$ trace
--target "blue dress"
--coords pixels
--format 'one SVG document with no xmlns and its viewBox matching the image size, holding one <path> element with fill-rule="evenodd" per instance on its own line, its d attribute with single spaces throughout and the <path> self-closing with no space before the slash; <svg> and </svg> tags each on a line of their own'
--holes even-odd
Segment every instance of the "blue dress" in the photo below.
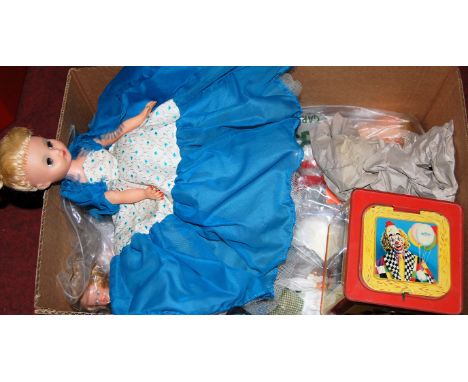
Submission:
<svg viewBox="0 0 468 382">
<path fill-rule="evenodd" d="M 301 109 L 297 99 L 282 82 L 280 76 L 289 69 L 284 67 L 157 67 L 153 68 L 125 68 L 110 83 L 99 99 L 98 110 L 85 135 L 79 136 L 69 149 L 76 156 L 81 149 L 99 149 L 92 139 L 117 128 L 122 121 L 138 114 L 148 101 L 156 99 L 159 104 L 171 99 L 180 111 L 176 135 L 181 159 L 177 168 L 175 183 L 172 189 L 173 213 L 151 227 L 147 234 L 135 233 L 130 242 L 110 263 L 110 289 L 112 312 L 118 314 L 207 314 L 224 312 L 235 306 L 241 306 L 255 299 L 273 297 L 273 288 L 278 266 L 285 260 L 292 238 L 295 215 L 294 205 L 290 195 L 292 174 L 302 161 L 302 152 L 295 139 L 295 131 L 299 124 Z M 107 188 L 104 183 L 85 184 L 63 181 L 62 195 L 86 207 L 95 215 L 116 213 L 119 207 L 108 203 L 103 195 Z"/>
</svg>

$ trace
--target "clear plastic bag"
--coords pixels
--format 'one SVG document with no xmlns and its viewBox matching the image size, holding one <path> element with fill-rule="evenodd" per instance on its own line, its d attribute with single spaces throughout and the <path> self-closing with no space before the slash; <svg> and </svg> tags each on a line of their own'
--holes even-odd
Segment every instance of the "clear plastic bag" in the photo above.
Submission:
<svg viewBox="0 0 468 382">
<path fill-rule="evenodd" d="M 339 237 L 338 233 L 343 233 L 342 228 L 347 226 L 347 216 L 348 208 L 347 204 L 340 202 L 327 186 L 320 169 L 315 162 L 312 150 L 306 139 L 303 146 L 304 152 L 304 159 L 299 170 L 295 175 L 293 181 L 293 198 L 296 208 L 296 223 L 292 245 L 300 253 L 309 253 L 310 258 L 315 259 L 315 266 L 305 279 L 313 281 L 314 287 L 307 290 L 303 288 L 295 288 L 305 302 L 301 314 L 319 314 L 324 313 L 322 306 L 324 302 L 328 302 L 332 296 L 331 291 L 329 278 L 334 281 L 334 292 L 338 286 L 342 288 L 342 262 L 346 247 L 346 239 L 343 235 Z M 298 135 L 307 130 L 307 126 L 301 126 Z M 284 280 L 279 279 L 280 283 L 285 284 Z M 334 251 L 333 256 L 329 251 Z M 333 257 L 333 262 L 328 260 Z"/>
<path fill-rule="evenodd" d="M 321 314 L 330 314 L 334 306 L 340 301 L 344 299 L 344 280 L 343 267 L 347 246 L 347 233 L 348 221 L 345 219 L 335 219 L 330 225 L 327 243 L 327 254 L 324 266 L 324 279 L 322 293 L 321 310 Z"/>
<path fill-rule="evenodd" d="M 63 207 L 75 234 L 75 240 L 72 252 L 67 259 L 64 270 L 57 275 L 58 282 L 63 290 L 67 301 L 75 310 L 89 312 L 109 312 L 109 306 L 108 277 L 111 259 L 114 255 L 113 245 L 114 227 L 111 218 L 95 219 L 84 210 L 78 207 L 68 200 L 63 199 Z"/>
<path fill-rule="evenodd" d="M 375 109 L 371 109 L 354 106 L 347 106 L 331 105 L 329 106 L 316 106 L 304 107 L 301 127 L 300 131 L 310 128 L 315 124 L 319 122 L 326 121 L 330 123 L 336 118 L 340 118 L 342 121 L 340 133 L 349 136 L 353 136 L 363 138 L 367 140 L 380 140 L 387 143 L 396 143 L 402 146 L 413 142 L 416 136 L 425 133 L 418 120 L 410 115 Z"/>
</svg>

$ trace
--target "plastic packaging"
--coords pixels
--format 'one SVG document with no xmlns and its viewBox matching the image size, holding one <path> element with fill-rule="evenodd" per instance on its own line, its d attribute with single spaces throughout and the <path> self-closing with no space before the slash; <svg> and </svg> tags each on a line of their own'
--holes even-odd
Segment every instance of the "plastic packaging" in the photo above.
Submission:
<svg viewBox="0 0 468 382">
<path fill-rule="evenodd" d="M 299 290 L 304 302 L 303 314 L 320 314 L 326 313 L 322 307 L 323 303 L 331 299 L 333 295 L 343 289 L 342 284 L 342 263 L 344 254 L 346 250 L 346 239 L 344 235 L 347 224 L 347 205 L 340 202 L 327 186 L 324 180 L 322 172 L 315 162 L 310 145 L 306 144 L 304 148 L 304 160 L 295 178 L 296 183 L 293 189 L 293 196 L 296 206 L 296 224 L 293 241 L 293 246 L 301 251 L 310 253 L 319 257 L 319 261 L 307 279 L 315 279 L 315 294 L 308 290 Z M 303 124 L 299 134 L 314 126 L 307 126 Z"/>
<path fill-rule="evenodd" d="M 344 299 L 344 268 L 343 270 L 344 259 L 347 249 L 347 239 L 348 219 L 335 219 L 330 225 L 327 244 L 327 254 L 324 266 L 324 278 L 322 294 L 321 309 L 321 314 L 327 314 L 331 313 L 334 306 L 340 301 Z"/>
<path fill-rule="evenodd" d="M 302 85 L 300 81 L 294 79 L 292 75 L 290 73 L 286 73 L 281 76 L 281 78 L 284 83 L 291 91 L 291 92 L 297 96 L 301 93 L 302 89 Z"/>
<path fill-rule="evenodd" d="M 303 115 L 301 129 L 313 128 L 313 125 L 321 121 L 326 121 L 330 123 L 334 118 L 338 117 L 343 118 L 344 122 L 342 128 L 341 133 L 348 136 L 360 137 L 369 140 L 381 140 L 387 143 L 393 142 L 403 146 L 414 141 L 416 136 L 425 133 L 418 120 L 412 116 L 393 112 L 376 109 L 371 109 L 354 106 L 345 106 L 332 105 L 328 106 L 312 106 L 303 108 Z"/>
<path fill-rule="evenodd" d="M 109 312 L 108 286 L 107 281 L 111 259 L 114 255 L 113 244 L 114 228 L 111 218 L 103 218 L 99 221 L 69 201 L 64 199 L 62 205 L 75 234 L 74 247 L 65 265 L 65 269 L 57 275 L 57 279 L 64 292 L 67 301 L 75 310 L 89 312 Z"/>
</svg>

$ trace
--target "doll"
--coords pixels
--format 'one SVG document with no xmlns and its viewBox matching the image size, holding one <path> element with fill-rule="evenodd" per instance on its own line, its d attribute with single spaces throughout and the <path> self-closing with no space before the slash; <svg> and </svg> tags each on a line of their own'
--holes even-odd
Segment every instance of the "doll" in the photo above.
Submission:
<svg viewBox="0 0 468 382">
<path fill-rule="evenodd" d="M 92 270 L 88 283 L 80 299 L 78 309 L 93 312 L 104 310 L 110 303 L 108 273 L 102 271 L 102 269 L 97 265 L 95 265 Z"/>
<path fill-rule="evenodd" d="M 32 135 L 31 131 L 25 128 L 14 128 L 5 136 L 0 145 L 0 178 L 6 186 L 23 191 L 44 190 L 54 183 L 63 181 L 64 185 L 80 183 L 102 184 L 103 181 L 106 186 L 102 196 L 102 201 L 118 212 L 113 216 L 118 239 L 116 247 L 119 251 L 128 241 L 133 231 L 127 229 L 124 233 L 124 226 L 129 226 L 128 217 L 128 210 L 132 210 L 131 214 L 135 215 L 139 212 L 138 220 L 144 220 L 144 215 L 139 210 L 146 210 L 151 211 L 152 217 L 162 219 L 157 213 L 160 202 L 164 200 L 164 193 L 151 183 L 149 178 L 147 184 L 127 182 L 123 179 L 117 179 L 118 170 L 115 157 L 111 153 L 120 139 L 127 136 L 150 120 L 149 116 L 156 102 L 151 100 L 137 116 L 128 119 L 121 123 L 115 131 L 94 139 L 95 144 L 100 146 L 99 150 L 88 151 L 82 150 L 74 159 L 66 146 L 60 141 Z M 120 205 L 125 207 L 117 210 Z M 73 195 L 69 198 L 73 200 Z M 170 203 L 166 202 L 163 206 Z"/>
</svg>

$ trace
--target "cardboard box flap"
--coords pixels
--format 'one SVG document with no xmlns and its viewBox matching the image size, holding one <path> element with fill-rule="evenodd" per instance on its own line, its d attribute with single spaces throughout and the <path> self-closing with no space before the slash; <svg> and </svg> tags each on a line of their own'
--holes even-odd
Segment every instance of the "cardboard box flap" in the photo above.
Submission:
<svg viewBox="0 0 468 382">
<path fill-rule="evenodd" d="M 294 77 L 302 83 L 303 89 L 300 98 L 302 106 L 321 105 L 346 105 L 368 107 L 409 114 L 421 120 L 425 117 L 447 76 L 455 68 L 439 67 L 298 67 L 293 70 Z"/>
<path fill-rule="evenodd" d="M 70 74 L 71 74 L 73 80 L 93 114 L 97 111 L 98 99 L 107 85 L 121 69 L 120 67 L 93 67 L 95 68 L 72 69 Z"/>
<path fill-rule="evenodd" d="M 464 209 L 464 225 L 465 229 L 464 242 L 465 254 L 468 247 L 468 236 L 466 232 L 468 225 L 468 173 L 465 166 L 468 162 L 468 126 L 463 88 L 460 71 L 454 68 L 452 69 L 436 97 L 428 113 L 424 118 L 423 123 L 429 126 L 440 126 L 450 120 L 454 122 L 455 167 L 455 173 L 458 184 L 458 190 L 456 200 Z M 468 266 L 466 266 L 468 259 L 465 255 L 464 268 L 464 314 L 468 313 Z"/>
</svg>

